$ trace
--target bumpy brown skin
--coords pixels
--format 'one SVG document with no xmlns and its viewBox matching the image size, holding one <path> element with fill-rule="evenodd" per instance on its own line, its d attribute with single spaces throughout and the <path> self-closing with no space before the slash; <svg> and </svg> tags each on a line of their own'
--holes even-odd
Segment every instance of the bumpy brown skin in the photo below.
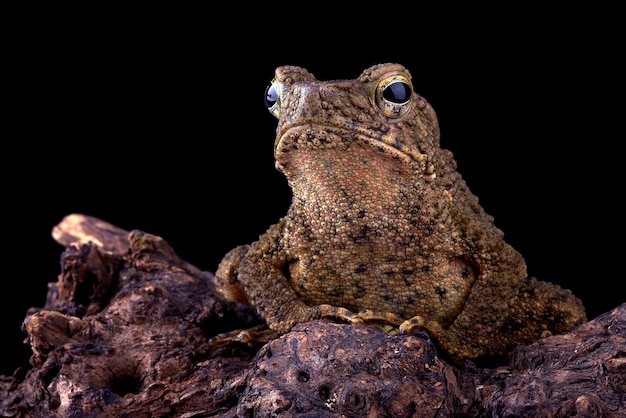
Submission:
<svg viewBox="0 0 626 418">
<path fill-rule="evenodd" d="M 288 66 L 277 68 L 269 97 L 278 101 L 270 110 L 279 118 L 275 148 L 276 168 L 286 175 L 294 194 L 288 214 L 251 245 L 240 246 L 228 253 L 216 271 L 217 286 L 231 301 L 250 302 L 273 330 L 283 334 L 296 324 L 322 317 L 338 317 L 353 321 L 382 318 L 404 331 L 424 327 L 453 361 L 505 355 L 514 346 L 529 343 L 551 333 L 561 333 L 586 320 L 583 305 L 569 290 L 528 277 L 523 257 L 503 240 L 503 235 L 458 174 L 451 151 L 440 149 L 438 123 L 433 108 L 412 90 L 409 71 L 399 64 L 380 64 L 365 70 L 358 79 L 321 82 L 303 68 Z M 411 88 L 405 103 L 401 91 L 383 94 L 386 84 L 403 83 Z"/>
</svg>

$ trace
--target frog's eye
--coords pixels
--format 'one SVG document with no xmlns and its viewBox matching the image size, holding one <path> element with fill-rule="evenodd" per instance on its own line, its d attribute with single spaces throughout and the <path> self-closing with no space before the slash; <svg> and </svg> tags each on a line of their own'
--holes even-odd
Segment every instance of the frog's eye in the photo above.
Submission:
<svg viewBox="0 0 626 418">
<path fill-rule="evenodd" d="M 399 74 L 394 74 L 381 79 L 375 89 L 373 100 L 376 105 L 386 117 L 396 119 L 402 117 L 409 110 L 413 91 L 411 82 L 406 76 Z"/>
<path fill-rule="evenodd" d="M 280 86 L 276 81 L 272 81 L 272 84 L 268 85 L 265 91 L 265 96 L 264 98 L 266 106 L 271 113 L 278 119 L 280 115 Z"/>
</svg>

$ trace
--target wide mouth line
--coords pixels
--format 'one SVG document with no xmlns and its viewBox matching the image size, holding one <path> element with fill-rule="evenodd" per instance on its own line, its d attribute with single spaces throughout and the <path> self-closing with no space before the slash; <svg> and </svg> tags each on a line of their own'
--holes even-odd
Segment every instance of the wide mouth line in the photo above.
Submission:
<svg viewBox="0 0 626 418">
<path fill-rule="evenodd" d="M 327 125 L 308 123 L 302 123 L 295 125 L 289 126 L 286 130 L 282 131 L 277 138 L 275 148 L 278 149 L 283 141 L 289 134 L 293 132 L 297 135 L 299 130 L 310 129 L 314 131 L 323 131 L 329 134 L 342 137 L 347 136 L 360 140 L 398 156 L 408 160 L 415 161 L 412 157 L 398 147 L 385 141 L 380 137 L 375 137 L 366 133 L 347 127 L 341 127 L 334 125 Z"/>
</svg>

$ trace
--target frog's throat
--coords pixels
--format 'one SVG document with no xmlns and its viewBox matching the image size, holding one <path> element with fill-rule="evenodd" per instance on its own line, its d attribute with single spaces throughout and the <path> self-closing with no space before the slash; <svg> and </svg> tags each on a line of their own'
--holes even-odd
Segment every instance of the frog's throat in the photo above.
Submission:
<svg viewBox="0 0 626 418">
<path fill-rule="evenodd" d="M 348 129 L 332 126 L 305 124 L 292 126 L 278 134 L 275 143 L 275 154 L 278 161 L 280 155 L 297 149 L 301 150 L 305 149 L 318 150 L 339 147 L 345 147 L 355 142 L 361 142 L 377 148 L 392 157 L 401 159 L 407 163 L 424 165 L 427 157 L 412 146 L 398 142 L 394 136 L 380 131 L 379 135 L 372 135 L 371 131 L 360 130 L 355 128 Z"/>
</svg>

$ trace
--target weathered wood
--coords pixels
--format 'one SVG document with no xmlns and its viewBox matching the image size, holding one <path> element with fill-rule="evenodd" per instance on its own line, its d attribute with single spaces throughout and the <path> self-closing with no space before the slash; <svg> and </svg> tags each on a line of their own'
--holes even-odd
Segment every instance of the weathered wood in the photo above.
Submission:
<svg viewBox="0 0 626 418">
<path fill-rule="evenodd" d="M 66 247 L 61 257 L 62 270 L 56 283 L 50 283 L 45 306 L 29 311 L 23 325 L 32 351 L 31 368 L 0 377 L 0 417 L 98 417 L 105 416 L 132 417 L 338 416 L 451 417 L 456 416 L 623 417 L 626 406 L 626 303 L 566 334 L 545 338 L 531 345 L 515 349 L 508 365 L 479 368 L 471 362 L 460 368 L 441 360 L 426 333 L 395 337 L 371 326 L 334 323 L 322 319 L 297 326 L 289 333 L 260 347 L 232 342 L 216 346 L 209 343 L 210 338 L 222 332 L 258 325 L 260 320 L 248 306 L 223 302 L 214 291 L 212 275 L 180 259 L 162 238 L 136 230 L 129 232 L 93 217 L 71 214 L 52 230 L 54 238 Z"/>
</svg>

